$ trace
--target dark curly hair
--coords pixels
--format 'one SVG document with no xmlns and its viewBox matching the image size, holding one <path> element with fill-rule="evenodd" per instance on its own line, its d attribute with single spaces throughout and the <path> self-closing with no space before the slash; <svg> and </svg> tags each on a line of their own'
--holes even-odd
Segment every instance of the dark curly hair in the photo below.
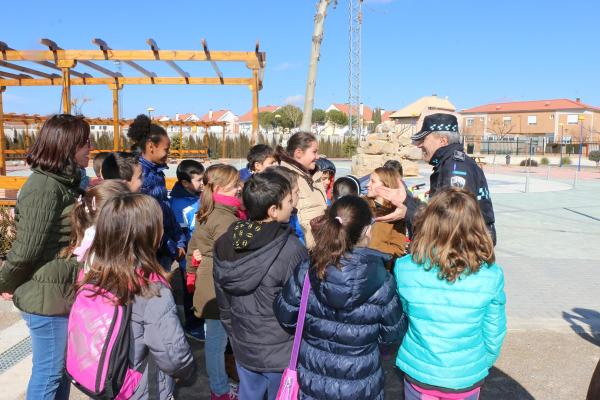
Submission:
<svg viewBox="0 0 600 400">
<path fill-rule="evenodd" d="M 133 141 L 133 145 L 131 147 L 132 151 L 136 153 L 143 153 L 145 150 L 146 144 L 150 141 L 156 145 L 161 141 L 162 137 L 168 137 L 166 130 L 162 126 L 153 123 L 149 117 L 143 114 L 139 114 L 128 128 L 127 136 Z"/>
</svg>

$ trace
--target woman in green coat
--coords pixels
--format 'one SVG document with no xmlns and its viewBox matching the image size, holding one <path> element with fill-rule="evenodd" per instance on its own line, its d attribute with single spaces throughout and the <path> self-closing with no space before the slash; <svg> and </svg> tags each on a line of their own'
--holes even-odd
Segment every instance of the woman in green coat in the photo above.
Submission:
<svg viewBox="0 0 600 400">
<path fill-rule="evenodd" d="M 0 290 L 4 299 L 12 299 L 28 326 L 32 342 L 33 366 L 27 392 L 27 399 L 68 399 L 70 385 L 64 374 L 64 363 L 67 335 L 67 323 L 77 269 L 76 260 L 62 254 L 70 240 L 70 211 L 80 192 L 80 168 L 88 167 L 90 144 L 89 140 L 90 128 L 84 118 L 63 114 L 53 116 L 44 123 L 27 159 L 32 173 L 20 191 L 15 209 L 16 227 L 16 238 L 4 264 L 0 270 Z"/>
</svg>

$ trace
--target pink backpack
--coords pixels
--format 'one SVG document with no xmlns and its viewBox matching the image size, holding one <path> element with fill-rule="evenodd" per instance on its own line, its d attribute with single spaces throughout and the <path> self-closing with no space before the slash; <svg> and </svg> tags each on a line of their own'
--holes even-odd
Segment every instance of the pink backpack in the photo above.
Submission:
<svg viewBox="0 0 600 400">
<path fill-rule="evenodd" d="M 131 302 L 124 306 L 118 305 L 117 298 L 111 293 L 91 284 L 86 284 L 78 290 L 69 316 L 66 361 L 66 373 L 76 387 L 84 393 L 94 399 L 108 399 L 125 400 L 130 398 L 136 389 L 148 362 L 144 362 L 139 370 L 134 369 L 129 358 L 131 341 L 130 331 L 132 308 Z"/>
</svg>

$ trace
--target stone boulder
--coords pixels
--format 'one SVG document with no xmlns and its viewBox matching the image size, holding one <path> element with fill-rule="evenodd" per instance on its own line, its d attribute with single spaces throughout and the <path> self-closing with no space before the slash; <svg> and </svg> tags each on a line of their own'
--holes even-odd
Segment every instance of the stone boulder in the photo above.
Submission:
<svg viewBox="0 0 600 400">
<path fill-rule="evenodd" d="M 422 151 L 412 144 L 411 135 L 410 130 L 405 127 L 395 125 L 394 121 L 387 121 L 376 126 L 375 133 L 368 135 L 365 141 L 360 142 L 357 150 L 357 154 L 352 158 L 352 174 L 360 177 L 369 174 L 375 169 L 381 166 L 388 160 L 393 159 L 401 162 L 405 176 L 419 176 L 418 163 L 414 162 L 422 158 Z"/>
</svg>

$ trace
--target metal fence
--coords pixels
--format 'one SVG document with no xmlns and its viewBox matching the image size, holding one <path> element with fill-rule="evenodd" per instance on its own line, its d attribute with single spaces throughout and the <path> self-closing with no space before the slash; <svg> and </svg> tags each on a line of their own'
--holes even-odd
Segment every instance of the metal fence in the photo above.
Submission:
<svg viewBox="0 0 600 400">
<path fill-rule="evenodd" d="M 600 150 L 600 142 L 566 143 L 558 143 L 543 137 L 522 138 L 511 140 L 485 140 L 471 139 L 467 137 L 463 137 L 465 148 L 468 154 L 504 154 L 530 156 L 549 155 L 576 155 L 581 152 L 584 156 L 588 155 L 590 151 Z"/>
</svg>

